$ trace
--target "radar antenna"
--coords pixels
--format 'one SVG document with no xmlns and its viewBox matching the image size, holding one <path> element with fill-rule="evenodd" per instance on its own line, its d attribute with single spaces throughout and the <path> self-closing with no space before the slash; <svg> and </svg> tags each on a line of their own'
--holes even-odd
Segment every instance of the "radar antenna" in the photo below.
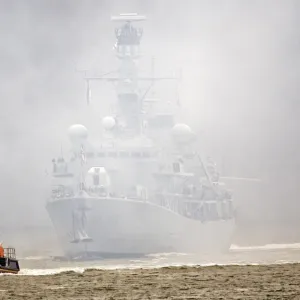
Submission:
<svg viewBox="0 0 300 300">
<path fill-rule="evenodd" d="M 119 14 L 119 16 L 113 16 L 111 17 L 111 21 L 124 22 L 124 21 L 129 22 L 138 21 L 142 21 L 146 20 L 146 17 L 141 15 L 139 15 L 136 13 L 122 13 L 124 14 Z"/>
<path fill-rule="evenodd" d="M 153 56 L 151 59 L 151 69 L 148 75 L 140 75 L 136 60 L 140 57 L 140 52 L 139 48 L 144 29 L 133 26 L 132 22 L 140 22 L 146 20 L 146 17 L 133 13 L 128 14 L 121 14 L 118 16 L 112 16 L 111 19 L 114 22 L 123 24 L 115 29 L 116 41 L 114 48 L 117 58 L 121 61 L 117 71 L 111 71 L 95 76 L 95 74 L 88 75 L 86 71 L 83 71 L 87 89 L 86 96 L 88 105 L 91 99 L 91 82 L 96 81 L 104 81 L 113 83 L 117 93 L 119 111 L 118 115 L 122 115 L 127 128 L 134 131 L 140 131 L 141 125 L 143 122 L 143 104 L 147 95 L 152 89 L 157 81 L 172 80 L 179 82 L 182 77 L 171 74 L 174 76 L 154 76 L 154 68 L 155 60 Z M 141 83 L 144 83 L 143 89 Z"/>
</svg>

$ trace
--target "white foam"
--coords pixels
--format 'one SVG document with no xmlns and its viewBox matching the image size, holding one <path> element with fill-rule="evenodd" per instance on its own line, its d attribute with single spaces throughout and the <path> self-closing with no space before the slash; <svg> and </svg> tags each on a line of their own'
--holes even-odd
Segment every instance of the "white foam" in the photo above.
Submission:
<svg viewBox="0 0 300 300">
<path fill-rule="evenodd" d="M 261 246 L 246 246 L 246 247 L 235 245 L 231 245 L 230 250 L 241 251 L 246 251 L 265 250 L 271 250 L 290 249 L 300 249 L 300 243 L 293 243 L 291 244 L 268 244 Z"/>
<path fill-rule="evenodd" d="M 69 271 L 73 271 L 77 273 L 83 273 L 85 270 L 85 268 L 80 268 L 76 267 L 78 268 L 62 268 L 44 269 L 24 269 L 19 272 L 18 275 L 28 275 L 33 276 L 50 275 L 58 274 L 60 273 Z"/>
<path fill-rule="evenodd" d="M 18 275 L 6 274 L 5 275 L 17 276 L 21 275 L 26 276 L 39 276 L 52 275 L 61 273 L 69 271 L 73 271 L 77 273 L 82 273 L 86 270 L 92 269 L 99 270 L 131 270 L 143 268 L 144 269 L 156 269 L 166 267 L 200 267 L 219 266 L 223 266 L 238 265 L 242 266 L 249 265 L 260 265 L 263 263 L 253 263 L 245 262 L 239 261 L 241 262 L 221 263 L 212 262 L 210 263 L 168 263 L 157 265 L 146 264 L 142 265 L 131 265 L 97 266 L 89 268 L 66 268 L 44 269 L 25 269 L 20 271 Z M 267 264 L 283 264 L 294 263 L 291 261 L 286 261 L 281 260 L 272 262 Z"/>
<path fill-rule="evenodd" d="M 159 253 L 146 255 L 149 257 L 154 257 L 158 258 L 162 257 L 175 256 L 185 256 L 189 254 L 185 253 L 180 253 L 174 252 L 171 252 L 167 253 Z"/>
<path fill-rule="evenodd" d="M 46 256 L 26 256 L 28 257 L 20 258 L 20 260 L 45 260 L 50 258 Z"/>
<path fill-rule="evenodd" d="M 79 273 L 81 273 L 88 269 L 109 270 L 137 269 L 140 268 L 149 269 L 165 267 L 180 266 L 209 266 L 218 265 L 222 266 L 231 265 L 249 265 L 272 264 L 282 264 L 300 262 L 300 252 L 295 251 L 291 252 L 285 250 L 300 250 L 300 243 L 296 243 L 292 244 L 269 244 L 262 246 L 243 247 L 236 245 L 232 245 L 230 251 L 232 255 L 225 255 L 217 258 L 216 260 L 211 257 L 203 256 L 190 256 L 184 253 L 162 253 L 150 255 L 145 260 L 141 259 L 124 261 L 97 261 L 92 264 L 76 264 L 61 265 L 56 269 L 54 265 L 51 269 L 45 269 L 41 268 L 37 269 L 21 269 L 18 275 L 27 275 L 36 276 L 58 274 L 63 272 L 72 271 Z M 26 257 L 30 260 L 35 259 L 40 259 L 37 257 Z M 248 255 L 252 252 L 255 252 L 255 256 Z M 260 253 L 255 251 L 261 251 L 261 255 L 257 255 Z M 269 255 L 267 251 L 270 251 L 270 257 Z M 284 255 L 281 254 L 284 251 Z"/>
</svg>

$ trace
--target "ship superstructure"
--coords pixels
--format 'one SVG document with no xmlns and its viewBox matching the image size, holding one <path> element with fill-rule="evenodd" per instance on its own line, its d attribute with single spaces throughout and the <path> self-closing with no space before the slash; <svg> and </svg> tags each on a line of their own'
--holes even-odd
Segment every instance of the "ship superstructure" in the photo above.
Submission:
<svg viewBox="0 0 300 300">
<path fill-rule="evenodd" d="M 68 162 L 62 157 L 53 160 L 53 189 L 46 206 L 65 254 L 73 257 L 85 253 L 107 256 L 118 255 L 136 255 L 170 251 L 175 252 L 186 252 L 221 251 L 229 248 L 234 227 L 234 212 L 232 196 L 219 181 L 219 174 L 213 161 L 199 154 L 196 148 L 196 136 L 188 125 L 176 122 L 172 110 L 166 110 L 166 106 L 146 98 L 156 81 L 171 80 L 177 81 L 179 77 L 155 77 L 152 70 L 150 76 L 142 76 L 139 72 L 137 62 L 140 56 L 139 46 L 143 35 L 143 30 L 133 24 L 143 21 L 145 17 L 134 14 L 124 14 L 111 19 L 122 24 L 115 29 L 116 41 L 114 48 L 120 63 L 118 73 L 100 76 L 85 76 L 89 102 L 91 81 L 109 81 L 114 83 L 116 94 L 116 111 L 102 119 L 103 133 L 99 141 L 90 141 L 87 127 L 78 123 L 68 129 L 73 155 Z M 144 90 L 140 86 L 148 84 Z"/>
</svg>

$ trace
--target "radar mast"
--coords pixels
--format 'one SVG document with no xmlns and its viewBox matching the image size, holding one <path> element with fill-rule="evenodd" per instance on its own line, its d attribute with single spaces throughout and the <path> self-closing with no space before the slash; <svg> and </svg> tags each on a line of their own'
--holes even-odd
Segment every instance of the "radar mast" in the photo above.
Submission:
<svg viewBox="0 0 300 300">
<path fill-rule="evenodd" d="M 128 14 L 121 14 L 118 16 L 112 16 L 111 20 L 116 23 L 121 23 L 121 25 L 116 27 L 115 30 L 116 41 L 114 47 L 116 55 L 120 62 L 118 70 L 114 72 L 108 72 L 99 76 L 87 76 L 86 71 L 84 79 L 87 81 L 87 99 L 89 104 L 90 92 L 90 82 L 96 80 L 113 82 L 117 95 L 117 110 L 116 114 L 118 117 L 117 124 L 123 124 L 123 132 L 135 134 L 139 134 L 142 133 L 143 123 L 143 110 L 145 98 L 154 85 L 155 81 L 168 80 L 177 80 L 180 78 L 175 76 L 167 77 L 154 77 L 153 71 L 154 67 L 152 64 L 152 71 L 150 76 L 139 76 L 139 72 L 137 62 L 141 55 L 140 50 L 140 45 L 143 34 L 143 29 L 132 24 L 135 22 L 141 22 L 146 20 L 146 17 L 133 13 Z M 140 85 L 140 82 L 149 82 L 148 86 L 143 90 Z"/>
</svg>

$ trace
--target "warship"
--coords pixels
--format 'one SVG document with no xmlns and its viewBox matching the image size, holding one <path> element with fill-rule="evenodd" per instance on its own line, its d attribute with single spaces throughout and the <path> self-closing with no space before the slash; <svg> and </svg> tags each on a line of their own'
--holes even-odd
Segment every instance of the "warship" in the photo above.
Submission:
<svg viewBox="0 0 300 300">
<path fill-rule="evenodd" d="M 113 82 L 115 89 L 115 111 L 102 118 L 103 131 L 97 141 L 90 141 L 88 129 L 83 124 L 73 124 L 68 130 L 72 155 L 68 161 L 62 156 L 52 160 L 53 168 L 51 176 L 52 182 L 51 193 L 47 200 L 46 209 L 53 225 L 65 257 L 75 258 L 84 255 L 106 257 L 122 257 L 171 252 L 190 253 L 222 252 L 229 249 L 235 226 L 235 212 L 232 194 L 221 181 L 216 165 L 209 156 L 203 154 L 198 151 L 197 136 L 187 124 L 176 122 L 174 113 L 160 102 L 146 97 L 157 81 L 179 81 L 181 76 L 155 77 L 152 69 L 148 77 L 140 74 L 137 63 L 141 55 L 140 44 L 143 34 L 143 28 L 135 26 L 147 18 L 137 14 L 121 14 L 110 19 L 117 24 L 115 31 L 116 41 L 114 48 L 120 66 L 114 77 L 110 71 L 100 76 L 84 76 L 87 86 L 87 98 L 90 98 L 91 82 Z M 147 83 L 148 87 L 142 90 L 141 85 Z"/>
</svg>

